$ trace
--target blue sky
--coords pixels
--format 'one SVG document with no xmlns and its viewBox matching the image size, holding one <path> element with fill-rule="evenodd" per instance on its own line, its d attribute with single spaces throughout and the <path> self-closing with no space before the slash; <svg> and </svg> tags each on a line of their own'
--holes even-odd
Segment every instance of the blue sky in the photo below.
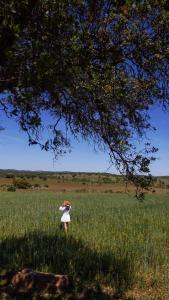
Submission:
<svg viewBox="0 0 169 300">
<path fill-rule="evenodd" d="M 13 169 L 36 170 L 65 171 L 104 172 L 117 173 L 114 167 L 109 168 L 109 156 L 99 151 L 94 151 L 93 146 L 81 140 L 78 142 L 74 140 L 72 142 L 72 152 L 63 157 L 59 157 L 58 160 L 53 161 L 53 155 L 47 152 L 41 151 L 38 146 L 28 146 L 26 134 L 20 131 L 14 120 L 8 119 L 3 115 L 0 118 L 0 125 L 6 128 L 0 132 L 0 169 Z M 154 175 L 169 175 L 169 113 L 164 113 L 160 108 L 154 108 L 151 113 L 152 119 L 152 123 L 157 129 L 156 131 L 148 134 L 148 136 L 153 144 L 159 148 L 157 155 L 157 159 L 153 164 L 151 168 L 151 173 Z"/>
</svg>

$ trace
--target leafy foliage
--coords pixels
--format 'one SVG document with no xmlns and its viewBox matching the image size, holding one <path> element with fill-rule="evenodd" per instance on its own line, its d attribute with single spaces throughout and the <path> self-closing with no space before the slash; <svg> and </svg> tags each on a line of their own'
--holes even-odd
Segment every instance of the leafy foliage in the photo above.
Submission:
<svg viewBox="0 0 169 300">
<path fill-rule="evenodd" d="M 146 144 L 143 151 L 139 151 L 135 145 L 143 138 L 146 131 L 151 128 L 149 120 L 149 110 L 152 105 L 160 104 L 167 108 L 169 99 L 168 95 L 169 71 L 168 65 L 169 53 L 168 41 L 169 37 L 169 9 L 167 0 L 121 1 L 64 0 L 43 1 L 23 0 L 19 1 L 7 0 L 2 2 L 0 25 L 0 50 L 1 54 L 0 81 L 0 91 L 3 95 L 0 101 L 0 108 L 10 117 L 15 117 L 21 128 L 28 134 L 30 144 L 39 144 L 43 150 L 54 150 L 56 156 L 65 153 L 70 144 L 68 136 L 70 131 L 76 138 L 80 134 L 85 139 L 92 140 L 104 150 L 109 152 L 111 161 L 116 165 L 117 169 L 138 186 L 147 186 L 150 182 L 143 176 L 149 173 L 149 163 L 157 149 Z M 42 132 L 46 127 L 50 135 L 45 142 L 42 136 Z M 48 114 L 48 118 L 44 118 L 44 112 Z M 46 119 L 51 120 L 46 125 Z M 63 130 L 63 120 L 65 125 Z"/>
<path fill-rule="evenodd" d="M 7 190 L 8 191 L 13 192 L 17 191 L 16 190 L 15 186 L 12 185 L 8 187 Z"/>
<path fill-rule="evenodd" d="M 19 179 L 14 179 L 13 182 L 14 187 L 20 189 L 26 189 L 31 187 L 31 185 L 26 179 L 22 178 L 17 178 Z"/>
</svg>

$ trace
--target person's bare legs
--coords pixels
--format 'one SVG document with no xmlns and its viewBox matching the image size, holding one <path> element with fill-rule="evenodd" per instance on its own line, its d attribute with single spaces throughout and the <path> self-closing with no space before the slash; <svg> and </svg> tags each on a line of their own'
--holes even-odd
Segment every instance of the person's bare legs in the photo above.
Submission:
<svg viewBox="0 0 169 300">
<path fill-rule="evenodd" d="M 64 228 L 66 234 L 68 231 L 68 222 L 64 222 Z"/>
</svg>

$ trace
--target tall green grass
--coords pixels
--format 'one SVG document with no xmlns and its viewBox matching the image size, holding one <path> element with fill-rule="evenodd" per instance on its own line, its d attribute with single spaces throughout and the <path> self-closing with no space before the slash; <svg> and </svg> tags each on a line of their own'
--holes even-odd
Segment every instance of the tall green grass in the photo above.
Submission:
<svg viewBox="0 0 169 300">
<path fill-rule="evenodd" d="M 147 274 L 154 273 L 153 277 L 160 274 L 168 287 L 169 249 L 169 199 L 167 195 L 148 195 L 144 203 L 139 203 L 134 197 L 123 194 L 93 194 L 87 193 L 83 194 L 77 193 L 44 193 L 22 192 L 16 193 L 4 192 L 0 194 L 0 265 L 1 271 L 14 269 L 16 270 L 28 267 L 43 271 L 71 274 L 76 279 L 78 278 L 87 282 L 98 282 L 106 285 L 110 285 L 117 291 L 125 291 L 138 283 L 143 284 Z M 71 224 L 69 232 L 67 236 L 59 228 L 61 214 L 57 209 L 64 199 L 68 199 L 72 202 Z"/>
</svg>

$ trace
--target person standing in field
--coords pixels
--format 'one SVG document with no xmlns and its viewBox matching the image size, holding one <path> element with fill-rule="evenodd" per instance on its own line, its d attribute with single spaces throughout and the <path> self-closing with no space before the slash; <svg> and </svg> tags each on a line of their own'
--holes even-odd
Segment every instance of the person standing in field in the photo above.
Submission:
<svg viewBox="0 0 169 300">
<path fill-rule="evenodd" d="M 59 210 L 63 212 L 63 214 L 61 218 L 61 222 L 63 225 L 65 233 L 67 233 L 70 222 L 70 214 L 71 206 L 69 201 L 67 200 L 65 200 L 62 205 L 62 206 L 59 207 Z"/>
</svg>

